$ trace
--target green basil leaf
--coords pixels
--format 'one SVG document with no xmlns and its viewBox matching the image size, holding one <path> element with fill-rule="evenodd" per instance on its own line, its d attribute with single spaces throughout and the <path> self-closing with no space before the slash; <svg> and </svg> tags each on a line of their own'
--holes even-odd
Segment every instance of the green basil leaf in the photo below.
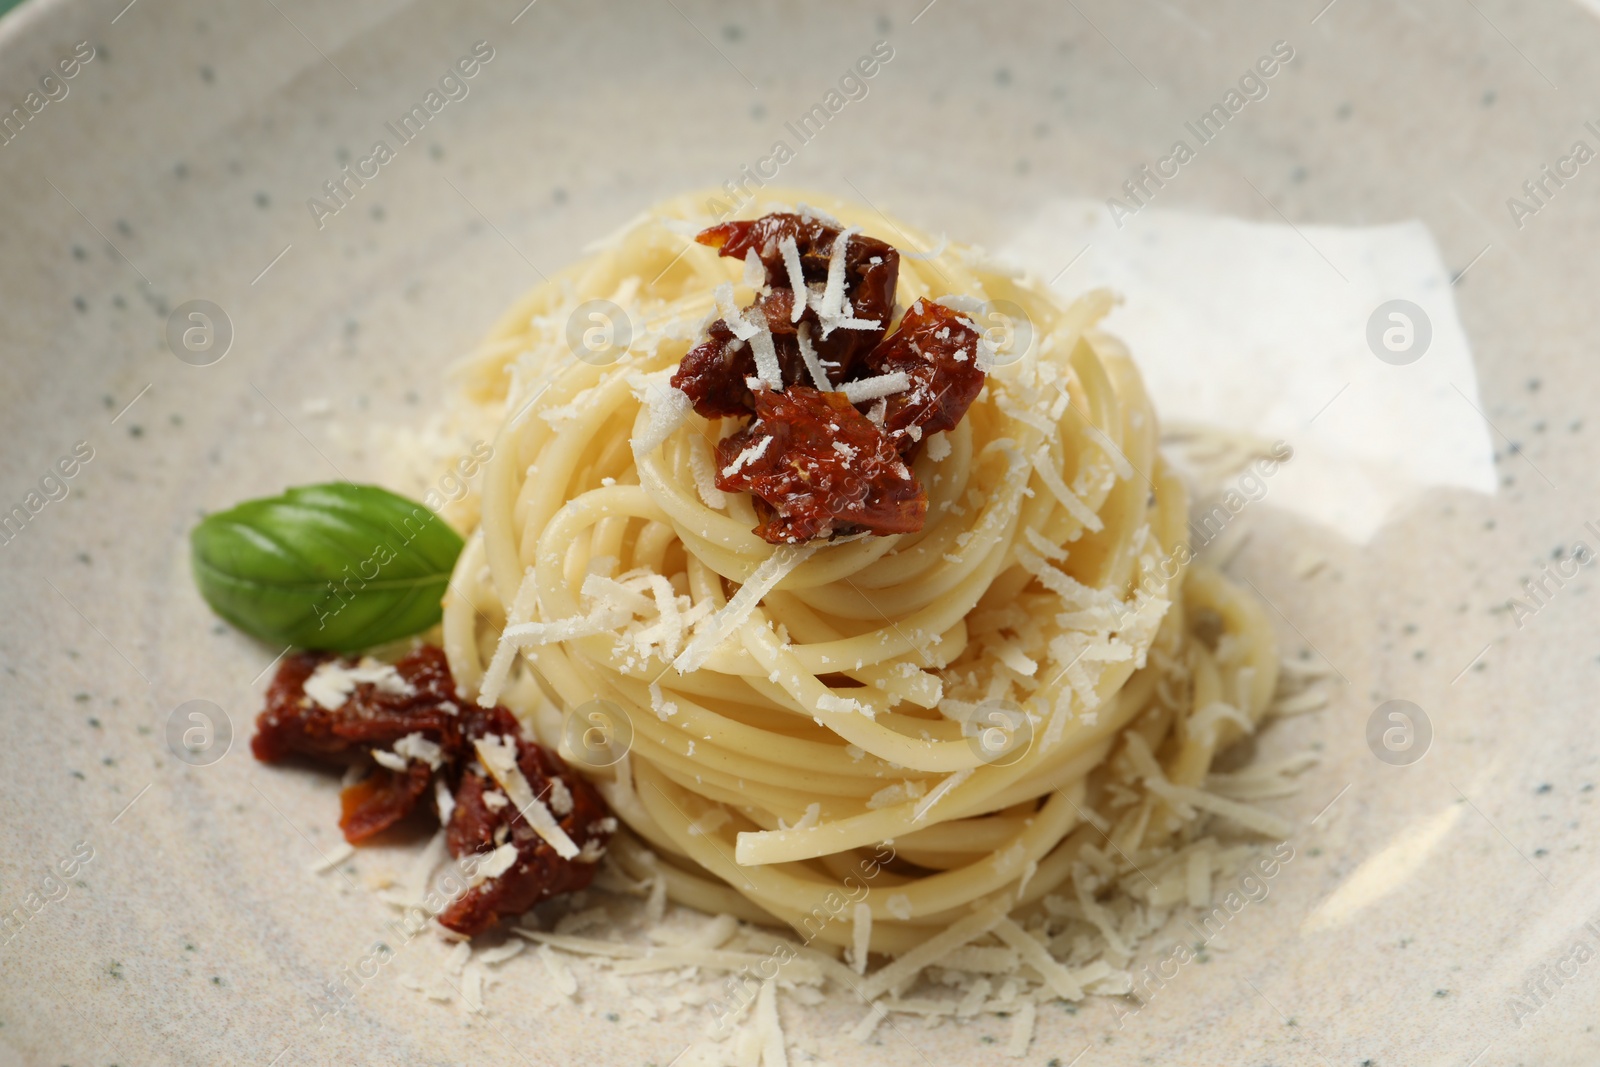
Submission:
<svg viewBox="0 0 1600 1067">
<path fill-rule="evenodd" d="M 355 651 L 416 633 L 439 621 L 443 595 L 463 542 L 452 528 L 423 505 L 374 486 L 330 483 L 292 488 L 282 496 L 249 501 L 204 519 L 191 533 L 192 570 L 201 595 L 217 614 L 250 634 L 275 643 L 336 651 Z"/>
</svg>

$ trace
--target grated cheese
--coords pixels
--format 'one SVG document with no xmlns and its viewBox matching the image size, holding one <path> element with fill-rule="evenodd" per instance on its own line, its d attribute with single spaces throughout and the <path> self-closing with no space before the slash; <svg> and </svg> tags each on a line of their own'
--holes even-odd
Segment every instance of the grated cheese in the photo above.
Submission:
<svg viewBox="0 0 1600 1067">
<path fill-rule="evenodd" d="M 579 855 L 579 848 L 559 824 L 543 801 L 537 797 L 516 762 L 516 745 L 513 738 L 491 736 L 474 740 L 474 748 L 485 769 L 504 790 L 521 816 L 527 820 L 531 828 L 564 859 L 571 859 Z"/>
<path fill-rule="evenodd" d="M 1005 1052 L 1010 1058 L 1021 1058 L 1025 1056 L 1033 1038 L 1036 1016 L 1036 1005 L 1031 1001 L 1024 1001 L 1019 1009 L 1012 1017 L 1012 1029 Z"/>
<path fill-rule="evenodd" d="M 879 1024 L 887 1015 L 887 1008 L 880 1002 L 871 1004 L 867 1015 L 860 1020 L 850 1031 L 849 1036 L 858 1043 L 864 1043 L 869 1040 Z"/>
<path fill-rule="evenodd" d="M 760 1067 L 788 1067 L 783 1035 L 776 1005 L 776 986 L 774 978 L 762 982 L 756 1005 L 756 1031 L 760 1038 Z"/>
<path fill-rule="evenodd" d="M 872 926 L 872 913 L 871 906 L 863 901 L 854 906 L 852 938 L 852 964 L 857 974 L 865 974 L 869 955 Z"/>
<path fill-rule="evenodd" d="M 502 632 L 501 641 L 516 649 L 571 640 L 610 632 L 627 620 L 628 616 L 620 609 L 601 607 L 586 615 L 551 621 L 526 622 L 508 626 Z"/>
<path fill-rule="evenodd" d="M 731 283 L 723 282 L 714 288 L 714 297 L 721 317 L 730 330 L 739 341 L 748 341 L 758 332 L 759 326 L 745 319 L 735 302 Z"/>
<path fill-rule="evenodd" d="M 985 974 L 1013 974 L 1017 972 L 1020 961 L 1018 952 L 1008 946 L 982 946 L 966 945 L 954 950 L 938 961 L 938 965 L 946 970 Z"/>
<path fill-rule="evenodd" d="M 347 666 L 336 660 L 329 660 L 319 664 L 303 685 L 304 693 L 325 710 L 337 710 L 344 704 L 358 684 L 373 684 L 380 693 L 406 696 L 415 695 L 415 688 L 401 676 L 392 664 L 383 663 L 369 656 L 361 659 L 356 665 Z"/>
<path fill-rule="evenodd" d="M 848 227 L 838 234 L 831 249 L 827 277 L 822 295 L 814 304 L 823 325 L 823 338 L 827 337 L 832 330 L 834 322 L 846 316 L 846 257 L 850 238 L 861 232 L 858 227 Z"/>
<path fill-rule="evenodd" d="M 771 388 L 780 392 L 784 386 L 782 372 L 776 352 L 775 343 L 767 323 L 763 312 L 758 309 L 752 309 L 750 313 L 757 330 L 749 338 L 755 360 L 758 377 Z"/>
<path fill-rule="evenodd" d="M 773 441 L 772 437 L 764 436 L 757 443 L 744 448 L 722 471 L 722 476 L 731 478 L 747 465 L 755 462 L 763 456 Z"/>
<path fill-rule="evenodd" d="M 1103 528 L 1103 523 L 1099 516 L 1088 507 L 1081 498 L 1067 486 L 1051 459 L 1048 446 L 1041 446 L 1032 457 L 1032 464 L 1047 489 L 1081 525 L 1092 532 L 1100 532 Z"/>
<path fill-rule="evenodd" d="M 840 388 L 853 405 L 903 392 L 910 387 L 910 379 L 904 371 L 895 371 L 890 373 L 844 383 Z"/>
<path fill-rule="evenodd" d="M 743 282 L 746 287 L 759 290 L 764 287 L 767 281 L 766 269 L 753 247 L 747 251 L 744 263 Z"/>
<path fill-rule="evenodd" d="M 486 966 L 494 966 L 505 962 L 521 953 L 528 946 L 528 942 L 520 939 L 510 939 L 501 945 L 477 953 L 475 957 L 478 962 Z"/>
<path fill-rule="evenodd" d="M 1027 526 L 1024 531 L 1025 538 L 1036 553 L 1043 558 L 1057 562 L 1064 561 L 1069 554 L 1065 548 L 1053 544 L 1035 529 Z"/>
<path fill-rule="evenodd" d="M 470 885 L 477 886 L 508 871 L 516 864 L 518 857 L 518 850 L 515 844 L 508 842 L 491 851 L 479 864 Z"/>
<path fill-rule="evenodd" d="M 905 986 L 925 969 L 955 948 L 965 945 L 990 932 L 1006 915 L 1012 903 L 1009 897 L 1000 897 L 954 922 L 945 929 L 929 938 L 866 978 L 860 985 L 858 992 L 865 1000 L 872 1001 L 892 990 Z"/>
<path fill-rule="evenodd" d="M 779 247 L 794 295 L 794 301 L 791 313 L 791 322 L 799 322 L 803 315 L 808 301 L 808 291 L 804 281 L 803 271 L 794 236 L 786 236 L 779 242 Z M 802 340 L 802 353 L 808 343 Z"/>
<path fill-rule="evenodd" d="M 448 826 L 455 806 L 455 801 L 445 777 L 438 777 L 434 781 L 436 809 L 441 826 Z"/>
<path fill-rule="evenodd" d="M 692 400 L 680 390 L 667 384 L 670 374 L 651 376 L 634 373 L 628 379 L 635 396 L 644 405 L 647 415 L 647 423 L 643 434 L 633 439 L 632 446 L 636 456 L 652 452 L 687 422 L 692 410 Z"/>
<path fill-rule="evenodd" d="M 340 864 L 354 855 L 354 848 L 347 842 L 342 842 L 329 853 L 322 853 L 317 860 L 312 863 L 309 869 L 314 873 L 318 874 L 325 873 L 334 869 Z"/>
<path fill-rule="evenodd" d="M 570 998 L 577 992 L 577 981 L 564 957 L 547 944 L 543 944 L 536 952 L 555 989 L 563 995 Z"/>
<path fill-rule="evenodd" d="M 416 760 L 428 764 L 431 769 L 438 770 L 443 762 L 442 748 L 419 732 L 413 732 L 397 740 L 392 748 L 395 754 L 406 759 Z"/>
<path fill-rule="evenodd" d="M 797 341 L 800 354 L 814 385 L 819 391 L 826 392 L 833 391 L 834 387 L 822 362 L 811 341 L 809 323 L 802 323 L 797 330 Z"/>
<path fill-rule="evenodd" d="M 763 598 L 780 584 L 785 577 L 818 550 L 820 543 L 813 542 L 808 544 L 778 546 L 768 558 L 759 565 L 750 577 L 719 611 L 703 621 L 686 648 L 672 663 L 681 674 L 697 669 L 719 645 L 754 613 Z"/>
<path fill-rule="evenodd" d="M 1021 962 L 1036 970 L 1055 994 L 1068 1001 L 1077 1001 L 1084 997 L 1083 991 L 1070 972 L 1050 954 L 1043 944 L 1007 917 L 995 926 L 994 933 L 1019 955 Z"/>
<path fill-rule="evenodd" d="M 926 451 L 929 459 L 935 462 L 939 462 L 951 455 L 952 449 L 947 433 L 941 431 L 929 437 Z"/>
</svg>

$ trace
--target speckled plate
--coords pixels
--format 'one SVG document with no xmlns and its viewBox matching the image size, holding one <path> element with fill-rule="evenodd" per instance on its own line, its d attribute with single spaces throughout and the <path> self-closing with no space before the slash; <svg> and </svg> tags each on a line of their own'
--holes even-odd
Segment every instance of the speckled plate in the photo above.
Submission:
<svg viewBox="0 0 1600 1067">
<path fill-rule="evenodd" d="M 0 20 L 0 293 L 0 506 L 7 514 L 1 556 L 0 1059 L 28 1064 L 669 1063 L 704 1024 L 693 1011 L 647 1023 L 602 982 L 554 1005 L 538 967 L 505 965 L 481 1018 L 422 998 L 401 983 L 423 946 L 374 971 L 364 963 L 392 915 L 371 892 L 403 846 L 318 875 L 310 868 L 335 844 L 333 780 L 255 765 L 244 744 L 272 650 L 217 624 L 187 578 L 185 533 L 203 509 L 337 475 L 419 489 L 403 441 L 435 411 L 449 365 L 515 296 L 661 195 L 768 174 L 862 200 L 969 241 L 1000 247 L 1058 197 L 1112 197 L 1280 39 L 1296 49 L 1295 64 L 1159 193 L 1162 207 L 1300 225 L 1424 221 L 1450 267 L 1497 456 L 1497 492 L 1426 492 L 1359 546 L 1264 503 L 1232 568 L 1272 601 L 1285 650 L 1333 665 L 1331 706 L 1272 727 L 1262 752 L 1316 745 L 1323 760 L 1279 808 L 1295 819 L 1294 859 L 1140 1010 L 1103 1000 L 1043 1011 L 1024 1063 L 1590 1065 L 1600 1060 L 1600 869 L 1595 858 L 1597 644 L 1593 551 L 1600 543 L 1596 270 L 1599 23 L 1579 4 L 1327 1 L 805 5 L 342 2 L 298 0 L 31 0 Z M 862 1007 L 840 1000 L 782 1007 L 790 1036 L 832 1063 L 987 1064 L 1002 1061 L 1008 1023 L 881 1027 L 867 1046 L 842 1036 Z M 1417 757 L 1396 758 L 1368 722 L 1387 700 L 1412 701 Z M 319 1018 L 318 991 L 351 969 L 370 971 L 335 1018 Z M 433 92 L 440 103 L 403 145 L 392 128 Z M 893 52 L 871 79 L 841 82 L 880 40 Z M 440 85 L 480 41 L 475 74 Z M 1307 545 L 1326 563 L 1302 578 Z"/>
</svg>

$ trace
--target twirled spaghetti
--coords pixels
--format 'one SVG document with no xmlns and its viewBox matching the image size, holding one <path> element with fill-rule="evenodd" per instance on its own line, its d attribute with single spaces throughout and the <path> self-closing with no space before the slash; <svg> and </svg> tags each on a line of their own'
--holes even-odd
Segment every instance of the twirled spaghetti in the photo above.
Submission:
<svg viewBox="0 0 1600 1067">
<path fill-rule="evenodd" d="M 693 243 L 707 198 L 691 196 L 659 206 L 511 309 L 466 368 L 476 418 L 498 422 L 482 488 L 480 520 L 457 566 L 445 607 L 444 646 L 461 689 L 510 706 L 549 745 L 563 744 L 563 712 L 599 698 L 622 709 L 632 748 L 616 765 L 590 771 L 629 830 L 612 852 L 637 877 L 661 872 L 673 900 L 757 921 L 780 920 L 836 946 L 869 939 L 872 950 L 898 956 L 966 916 L 1025 912 L 1053 893 L 1084 901 L 1190 832 L 1201 807 L 1270 829 L 1271 818 L 1199 790 L 1215 754 L 1264 716 L 1277 678 L 1276 646 L 1259 605 L 1189 556 L 1185 489 L 1158 452 L 1158 421 L 1126 349 L 1096 327 L 1112 298 L 1095 291 L 1064 307 L 1043 288 L 953 246 L 901 261 L 896 303 L 953 297 L 1006 308 L 1020 329 L 1001 341 L 984 390 L 956 428 L 929 440 L 912 467 L 928 494 L 928 521 L 919 533 L 775 546 L 756 536 L 751 499 L 713 487 L 714 444 L 735 427 L 676 409 L 665 379 L 704 329 L 720 283 L 750 295 L 740 264 Z M 750 211 L 802 199 L 909 252 L 932 247 L 923 236 L 880 215 L 821 197 L 776 193 Z M 571 345 L 573 312 L 592 300 L 621 307 L 601 345 Z M 870 908 L 868 928 L 805 922 L 831 891 Z"/>
</svg>

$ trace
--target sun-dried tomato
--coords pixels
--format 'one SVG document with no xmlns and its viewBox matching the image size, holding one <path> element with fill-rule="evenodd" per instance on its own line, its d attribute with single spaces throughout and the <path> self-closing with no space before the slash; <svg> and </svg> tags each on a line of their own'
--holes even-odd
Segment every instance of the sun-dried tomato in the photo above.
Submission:
<svg viewBox="0 0 1600 1067">
<path fill-rule="evenodd" d="M 716 319 L 709 328 L 707 340 L 688 350 L 671 380 L 671 386 L 685 393 L 691 401 L 695 411 L 705 418 L 743 415 L 752 410 L 753 404 L 746 381 L 757 373 L 754 355 L 747 342 L 739 341 L 723 319 Z"/>
<path fill-rule="evenodd" d="M 971 322 L 957 312 L 928 300 L 918 300 L 904 315 L 897 330 L 864 358 L 865 368 L 872 376 L 904 371 L 911 383 L 908 389 L 888 396 L 883 428 L 902 456 L 910 455 L 929 434 L 955 428 L 983 387 L 986 374 L 977 366 L 980 335 Z"/>
<path fill-rule="evenodd" d="M 463 706 L 456 696 L 454 682 L 443 652 L 434 646 L 422 646 L 393 664 L 412 691 L 406 694 L 385 692 L 372 683 L 358 683 L 340 708 L 326 709 L 305 694 L 304 684 L 319 665 L 336 657 L 324 653 L 298 652 L 285 658 L 267 692 L 265 710 L 258 716 L 251 749 L 258 760 L 274 762 L 295 754 L 324 759 L 334 759 L 376 748 L 386 748 L 410 733 L 418 732 L 448 749 L 459 746 L 459 712 Z"/>
<path fill-rule="evenodd" d="M 841 394 L 795 385 L 781 392 L 761 389 L 754 394 L 757 416 L 749 426 L 719 443 L 717 487 L 725 491 L 752 493 L 767 509 L 756 532 L 771 544 L 792 543 L 860 528 L 882 535 L 920 530 L 926 515 L 927 497 L 888 438 Z"/>
<path fill-rule="evenodd" d="M 513 719 L 508 734 L 517 745 L 517 764 L 536 797 L 545 804 L 580 851 L 580 857 L 565 860 L 543 839 L 479 765 L 473 764 L 462 774 L 447 832 L 447 845 L 457 859 L 474 854 L 481 860 L 505 843 L 515 844 L 517 855 L 512 867 L 469 889 L 438 917 L 441 925 L 469 936 L 482 932 L 501 920 L 517 916 L 549 897 L 587 887 L 593 878 L 600 854 L 616 826 L 595 788 L 538 745 L 523 738 Z M 495 731 L 475 722 L 468 733 L 482 737 Z"/>
<path fill-rule="evenodd" d="M 874 238 L 852 233 L 844 254 L 845 301 L 840 309 L 851 320 L 878 322 L 877 328 L 860 329 L 824 323 L 813 302 L 825 289 L 832 249 L 842 231 L 813 217 L 776 212 L 758 219 L 725 222 L 702 231 L 696 239 L 726 256 L 743 259 L 753 250 L 765 269 L 767 291 L 751 306 L 762 315 L 771 334 L 785 384 L 815 384 L 799 350 L 798 331 L 802 323 L 832 385 L 854 378 L 859 360 L 880 341 L 893 313 L 899 255 L 894 247 Z M 707 418 L 748 413 L 756 407 L 745 380 L 757 372 L 749 342 L 740 341 L 724 319 L 714 321 L 707 341 L 689 351 L 671 382 L 691 399 L 697 412 Z M 798 321 L 792 321 L 796 295 L 780 246 L 787 236 L 795 239 L 808 302 Z"/>
<path fill-rule="evenodd" d="M 363 780 L 343 789 L 340 794 L 341 812 L 340 827 L 348 843 L 358 843 L 383 831 L 406 817 L 427 792 L 433 777 L 433 769 L 425 762 L 411 761 L 402 772 L 376 766 Z"/>
<path fill-rule="evenodd" d="M 337 763 L 368 762 L 368 775 L 341 792 L 341 827 L 347 840 L 355 844 L 389 828 L 417 808 L 437 778 L 454 789 L 455 802 L 447 829 L 449 851 L 458 858 L 491 851 L 508 841 L 517 845 L 518 859 L 510 869 L 471 888 L 439 917 L 443 924 L 470 936 L 544 899 L 589 885 L 601 851 L 617 825 L 593 787 L 525 735 L 515 715 L 503 706 L 485 708 L 456 700 L 455 684 L 442 650 L 424 645 L 394 664 L 412 693 L 387 693 L 372 683 L 359 683 L 339 708 L 326 709 L 306 695 L 305 685 L 318 666 L 335 658 L 326 654 L 298 653 L 284 659 L 271 685 L 251 748 L 259 760 L 274 761 L 297 754 Z M 473 742 L 491 736 L 512 739 L 523 776 L 583 852 L 583 858 L 563 859 L 506 800 L 496 808 L 487 795 L 504 796 L 477 760 Z M 401 771 L 370 762 L 373 749 L 391 750 L 397 740 L 417 732 L 440 746 L 439 767 L 412 758 Z"/>
</svg>

